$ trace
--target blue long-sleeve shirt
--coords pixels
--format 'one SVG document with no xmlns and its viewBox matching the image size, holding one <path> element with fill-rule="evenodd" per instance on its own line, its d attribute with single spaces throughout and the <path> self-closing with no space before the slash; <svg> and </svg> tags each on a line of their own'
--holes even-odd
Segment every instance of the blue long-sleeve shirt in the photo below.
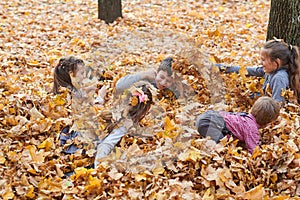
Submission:
<svg viewBox="0 0 300 200">
<path fill-rule="evenodd" d="M 283 68 L 281 68 L 271 73 L 265 73 L 263 69 L 263 67 L 247 67 L 248 74 L 251 76 L 260 76 L 260 77 L 264 76 L 263 90 L 266 94 L 267 91 L 266 90 L 268 86 L 268 84 L 272 91 L 272 98 L 279 102 L 283 102 L 284 101 L 284 97 L 281 96 L 282 90 L 284 90 L 288 89 L 289 85 L 289 77 L 287 69 Z"/>
<path fill-rule="evenodd" d="M 279 102 L 283 102 L 285 98 L 281 96 L 282 89 L 283 90 L 284 90 L 288 89 L 289 85 L 289 76 L 286 67 L 282 67 L 275 71 L 271 73 L 265 73 L 263 67 L 246 67 L 249 76 L 251 76 L 264 77 L 263 90 L 266 95 L 268 84 L 272 92 L 272 98 Z M 240 68 L 239 66 L 233 66 L 225 69 L 225 72 L 230 73 L 239 72 Z M 224 65 L 219 64 L 215 65 L 219 67 L 224 67 Z"/>
</svg>

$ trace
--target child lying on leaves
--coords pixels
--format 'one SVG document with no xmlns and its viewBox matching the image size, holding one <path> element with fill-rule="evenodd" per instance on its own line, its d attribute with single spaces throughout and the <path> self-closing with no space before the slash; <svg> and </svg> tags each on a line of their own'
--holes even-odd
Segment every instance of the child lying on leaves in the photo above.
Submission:
<svg viewBox="0 0 300 200">
<path fill-rule="evenodd" d="M 252 107 L 249 114 L 244 112 L 238 113 L 232 113 L 228 112 L 218 111 L 209 110 L 202 114 L 197 118 L 196 125 L 198 131 L 201 135 L 205 137 L 209 137 L 216 142 L 219 142 L 222 138 L 227 137 L 231 137 L 238 139 L 240 141 L 245 143 L 246 147 L 251 154 L 259 144 L 260 138 L 259 129 L 266 127 L 270 123 L 276 120 L 279 115 L 280 109 L 280 105 L 275 100 L 270 97 L 265 97 L 258 98 Z"/>
</svg>

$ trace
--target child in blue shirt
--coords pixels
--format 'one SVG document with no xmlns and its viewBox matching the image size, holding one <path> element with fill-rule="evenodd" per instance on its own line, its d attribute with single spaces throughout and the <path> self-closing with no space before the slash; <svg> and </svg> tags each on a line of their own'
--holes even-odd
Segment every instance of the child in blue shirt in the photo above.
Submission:
<svg viewBox="0 0 300 200">
<path fill-rule="evenodd" d="M 253 76 L 264 77 L 263 91 L 266 95 L 267 91 L 267 88 L 270 87 L 272 94 L 272 98 L 279 102 L 284 102 L 284 97 L 281 95 L 282 91 L 288 89 L 289 87 L 293 90 L 296 97 L 297 97 L 298 103 L 300 103 L 300 67 L 299 48 L 296 46 L 289 45 L 281 40 L 275 39 L 267 42 L 263 47 L 260 53 L 261 57 L 261 67 L 247 67 L 248 75 Z M 239 72 L 240 68 L 239 66 L 234 66 L 230 67 L 219 64 L 215 65 L 221 68 L 219 69 L 227 73 Z"/>
</svg>

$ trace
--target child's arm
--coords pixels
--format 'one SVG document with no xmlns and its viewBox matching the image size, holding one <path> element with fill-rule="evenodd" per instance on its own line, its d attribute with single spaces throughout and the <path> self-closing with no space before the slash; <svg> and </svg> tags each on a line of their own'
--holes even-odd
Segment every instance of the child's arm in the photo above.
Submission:
<svg viewBox="0 0 300 200">
<path fill-rule="evenodd" d="M 247 131 L 256 130 L 254 131 L 253 131 L 245 136 L 245 141 L 246 147 L 251 154 L 252 154 L 254 150 L 259 144 L 260 137 L 258 131 L 256 127 L 255 129 L 250 127 L 250 130 Z"/>
<path fill-rule="evenodd" d="M 253 76 L 262 77 L 265 75 L 263 68 L 264 67 L 260 67 L 254 66 L 256 67 L 246 67 L 246 69 L 248 73 L 247 75 L 249 76 Z M 221 72 L 230 73 L 239 73 L 240 69 L 240 66 L 227 66 L 223 64 L 215 64 L 216 68 L 217 66 Z"/>
<path fill-rule="evenodd" d="M 246 67 L 248 74 L 246 75 L 251 76 L 263 77 L 265 74 L 263 67 Z"/>
<path fill-rule="evenodd" d="M 104 157 L 108 155 L 115 146 L 128 131 L 132 126 L 132 120 L 128 119 L 124 119 L 122 124 L 123 126 L 119 128 L 115 129 L 106 137 L 98 144 L 94 164 L 95 169 L 99 163 L 99 159 Z"/>
<path fill-rule="evenodd" d="M 135 83 L 139 81 L 144 80 L 151 82 L 155 80 L 156 73 L 155 72 L 152 68 L 151 70 L 140 72 L 135 74 L 131 74 L 123 77 L 117 81 L 116 85 L 116 89 L 115 87 L 117 93 L 121 93 L 123 92 L 130 87 Z"/>
</svg>

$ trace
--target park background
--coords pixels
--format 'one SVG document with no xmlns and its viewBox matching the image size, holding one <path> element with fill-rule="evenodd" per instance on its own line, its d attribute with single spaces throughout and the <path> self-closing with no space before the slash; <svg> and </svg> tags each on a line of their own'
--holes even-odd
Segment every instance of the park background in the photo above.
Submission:
<svg viewBox="0 0 300 200">
<path fill-rule="evenodd" d="M 211 64 L 216 62 L 230 65 L 251 66 L 260 64 L 259 50 L 265 42 L 271 1 L 197 0 L 167 1 L 143 0 L 139 1 L 127 0 L 122 1 L 122 17 L 109 25 L 98 19 L 97 0 L 67 0 L 39 1 L 29 0 L 19 1 L 13 0 L 0 2 L 0 89 L 1 93 L 0 106 L 0 175 L 0 194 L 2 199 L 178 199 L 296 199 L 300 195 L 299 176 L 299 105 L 291 103 L 281 110 L 280 120 L 272 127 L 261 131 L 267 135 L 262 138 L 262 147 L 251 155 L 236 145 L 236 141 L 225 141 L 213 150 L 206 139 L 199 138 L 192 124 L 196 116 L 209 108 L 221 108 L 231 111 L 243 111 L 249 109 L 254 101 L 248 97 L 251 92 L 259 91 L 262 79 L 246 78 L 244 74 L 220 75 Z M 53 78 L 53 70 L 60 58 L 71 55 L 82 58 L 90 66 L 102 72 L 104 81 L 112 86 L 106 105 L 108 109 L 111 104 L 112 89 L 117 79 L 126 74 L 157 67 L 162 59 L 171 56 L 175 59 L 174 67 L 194 92 L 183 104 L 170 103 L 166 101 L 158 101 L 159 107 L 169 114 L 161 117 L 164 126 L 155 126 L 158 122 L 153 119 L 144 122 L 145 132 L 155 135 L 150 139 L 146 137 L 128 136 L 123 139 L 116 149 L 101 165 L 97 170 L 83 168 L 91 161 L 91 157 L 78 155 L 68 156 L 61 153 L 57 138 L 62 127 L 71 121 L 70 106 L 67 91 L 60 95 L 55 96 L 51 93 Z M 76 174 L 70 178 L 63 178 L 65 171 L 75 168 Z"/>
</svg>

